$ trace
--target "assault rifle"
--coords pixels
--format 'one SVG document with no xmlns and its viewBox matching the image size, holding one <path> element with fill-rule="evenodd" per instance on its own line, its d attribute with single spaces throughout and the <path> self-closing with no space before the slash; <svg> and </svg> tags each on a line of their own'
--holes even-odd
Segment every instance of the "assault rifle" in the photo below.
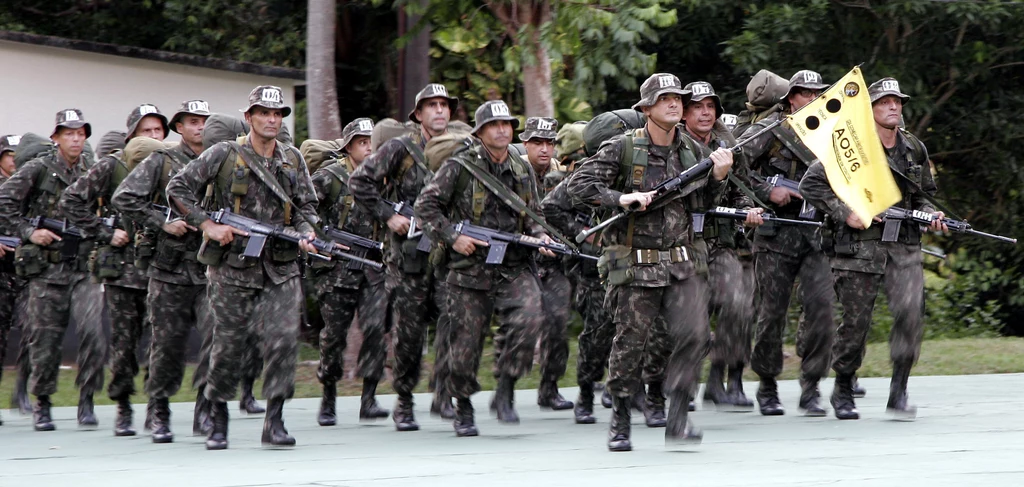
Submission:
<svg viewBox="0 0 1024 487">
<path fill-rule="evenodd" d="M 384 244 L 352 233 L 337 229 L 332 228 L 328 226 L 323 229 L 325 234 L 332 240 L 350 248 L 350 253 L 362 258 L 376 260 L 382 258 Z M 363 269 L 363 263 L 353 260 L 349 260 L 348 269 Z"/>
<path fill-rule="evenodd" d="M 0 236 L 0 245 L 2 245 L 11 248 L 16 248 L 20 246 L 22 242 L 20 238 L 16 237 L 4 236 Z"/>
<path fill-rule="evenodd" d="M 930 225 L 936 218 L 932 213 L 916 210 L 911 210 L 895 207 L 891 207 L 883 213 L 882 218 L 884 225 L 882 237 L 882 242 L 897 242 L 901 225 L 905 221 L 910 221 L 922 225 Z M 974 230 L 970 224 L 964 221 L 942 218 L 941 222 L 947 226 L 951 232 L 976 235 L 1015 244 L 1017 239 Z"/>
<path fill-rule="evenodd" d="M 38 216 L 25 219 L 29 224 L 38 229 L 45 229 L 55 233 L 61 238 L 61 256 L 62 260 L 70 261 L 77 258 L 79 250 L 79 246 L 83 238 L 81 230 L 77 227 L 68 223 L 67 219 L 55 219 Z M 115 215 L 110 217 L 101 218 L 101 223 L 109 229 L 113 229 L 118 228 L 119 222 L 119 217 Z"/>
<path fill-rule="evenodd" d="M 800 194 L 799 187 L 799 182 L 787 178 L 781 175 L 777 175 L 766 178 L 766 183 L 773 187 L 782 187 L 798 194 Z M 799 218 L 807 220 L 817 220 L 817 209 L 804 200 L 799 214 Z"/>
<path fill-rule="evenodd" d="M 701 233 L 704 226 L 705 217 L 721 217 L 739 220 L 746 220 L 749 211 L 740 209 L 719 206 L 714 209 L 702 214 L 698 213 L 693 214 L 694 233 Z M 794 225 L 803 225 L 820 227 L 824 225 L 822 222 L 781 218 L 767 212 L 760 215 L 765 222 L 771 222 L 779 224 Z"/>
<path fill-rule="evenodd" d="M 684 170 L 678 175 L 663 181 L 651 190 L 654 194 L 648 208 L 654 207 L 658 204 L 671 198 L 678 192 L 687 187 L 692 183 L 709 176 L 714 164 L 711 159 L 708 157 L 701 160 L 693 166 Z M 576 238 L 577 243 L 581 243 L 591 235 L 614 223 L 622 218 L 626 217 L 640 209 L 639 203 L 634 202 L 628 208 L 605 220 L 596 226 L 579 233 Z M 760 130 L 743 141 L 738 143 L 728 150 L 736 152 L 743 146 L 787 120 L 783 117 Z"/>
<path fill-rule="evenodd" d="M 307 240 L 321 254 L 309 254 L 316 258 L 330 260 L 332 256 L 356 262 L 378 270 L 383 269 L 383 264 L 359 256 L 342 250 L 335 246 L 333 242 L 328 242 L 318 238 L 312 239 L 305 235 L 280 225 L 273 225 L 232 213 L 228 208 L 209 213 L 210 219 L 216 223 L 229 226 L 248 233 L 248 242 L 240 258 L 259 258 L 269 238 L 274 238 L 297 244 L 300 240 Z M 202 244 L 204 248 L 211 240 L 205 239 Z M 205 249 L 201 248 L 200 253 Z"/>
<path fill-rule="evenodd" d="M 488 243 L 489 248 L 485 263 L 490 264 L 499 264 L 503 262 L 508 246 L 513 244 L 540 249 L 547 249 L 558 254 L 575 256 L 596 261 L 598 257 L 580 253 L 572 249 L 563 243 L 557 242 L 546 242 L 525 235 L 508 233 L 472 224 L 467 219 L 456 224 L 454 228 L 456 232 Z"/>
</svg>

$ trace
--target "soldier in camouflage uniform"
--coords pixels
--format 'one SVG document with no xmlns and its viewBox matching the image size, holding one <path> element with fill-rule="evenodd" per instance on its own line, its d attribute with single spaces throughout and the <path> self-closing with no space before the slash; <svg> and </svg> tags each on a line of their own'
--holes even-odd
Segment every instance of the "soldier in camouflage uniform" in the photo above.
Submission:
<svg viewBox="0 0 1024 487">
<path fill-rule="evenodd" d="M 99 244 L 90 260 L 90 269 L 93 279 L 104 284 L 104 299 L 111 321 L 110 367 L 112 376 L 107 393 L 118 405 L 114 428 L 114 436 L 133 436 L 131 396 L 135 392 L 134 379 L 139 371 L 138 344 L 142 334 L 146 316 L 145 302 L 148 277 L 135 265 L 136 251 L 134 243 L 135 227 L 130 220 L 122 219 L 118 211 L 110 203 L 115 189 L 131 170 L 121 151 L 116 151 L 100 158 L 87 174 L 65 190 L 59 206 L 70 222 L 81 229 L 84 237 L 96 240 Z M 155 105 L 143 104 L 132 110 L 127 119 L 126 144 L 136 137 L 146 137 L 159 141 L 165 138 L 167 131 L 167 119 Z M 118 218 L 115 228 L 106 227 L 100 218 Z"/>
<path fill-rule="evenodd" d="M 637 205 L 639 211 L 607 229 L 602 237 L 605 248 L 600 265 L 607 274 L 608 291 L 606 303 L 617 327 L 610 358 L 608 387 L 612 392 L 614 404 L 608 446 L 611 451 L 630 451 L 630 396 L 641 389 L 639 369 L 643 363 L 644 348 L 656 320 L 664 319 L 672 350 L 667 367 L 665 383 L 670 408 L 666 426 L 666 444 L 700 441 L 702 434 L 687 418 L 688 400 L 691 389 L 698 379 L 699 365 L 707 345 L 709 330 L 708 316 L 707 249 L 703 240 L 693 235 L 691 213 L 714 205 L 725 192 L 727 175 L 733 161 L 731 152 L 721 148 L 710 155 L 715 164 L 712 173 L 684 195 L 677 194 L 660 201 L 649 209 L 654 193 L 650 190 L 665 179 L 673 177 L 703 158 L 704 152 L 677 127 L 682 118 L 684 103 L 690 96 L 675 75 L 658 73 L 647 79 L 640 88 L 641 100 L 632 107 L 647 116 L 646 127 L 606 141 L 596 155 L 584 162 L 569 180 L 568 190 L 576 201 L 611 210 Z M 626 154 L 643 154 L 647 157 L 622 157 Z"/>
<path fill-rule="evenodd" d="M 204 232 L 204 245 L 199 254 L 200 261 L 208 264 L 208 289 L 213 325 L 213 343 L 205 394 L 212 403 L 213 427 L 206 443 L 207 449 L 227 449 L 228 410 L 226 402 L 234 396 L 240 377 L 240 368 L 246 348 L 255 343 L 261 348 L 266 362 L 263 392 L 268 402 L 262 439 L 264 445 L 293 446 L 296 440 L 285 429 L 282 414 L 284 402 L 293 395 L 300 313 L 302 302 L 298 263 L 299 251 L 316 252 L 305 239 L 297 245 L 278 239 L 269 240 L 261 256 L 255 259 L 240 259 L 247 240 L 245 232 L 229 226 L 214 223 L 199 204 L 199 200 L 212 182 L 212 199 L 215 206 L 267 224 L 292 226 L 300 233 L 312 237 L 315 224 L 320 223 L 316 214 L 316 196 L 304 161 L 296 149 L 276 142 L 282 121 L 292 110 L 283 103 L 283 91 L 277 86 L 257 86 L 250 94 L 245 116 L 252 129 L 242 142 L 222 142 L 208 149 L 170 180 L 166 192 L 173 206 L 181 213 L 188 224 Z"/>
<path fill-rule="evenodd" d="M 83 154 L 86 139 L 91 135 L 91 127 L 78 109 L 66 109 L 57 113 L 55 128 L 51 136 L 56 148 L 26 163 L 0 187 L 0 227 L 4 232 L 21 238 L 23 243 L 18 250 L 16 265 L 19 275 L 28 278 L 29 295 L 27 309 L 28 327 L 32 335 L 30 392 L 38 397 L 34 413 L 34 428 L 38 431 L 51 431 L 55 429 L 51 415 L 50 395 L 56 392 L 64 335 L 70 320 L 76 323 L 79 341 L 77 360 L 79 368 L 76 384 L 80 390 L 78 420 L 79 426 L 94 427 L 98 424 L 93 411 L 93 394 L 103 387 L 103 367 L 107 345 L 100 318 L 102 302 L 101 285 L 88 279 L 86 268 L 92 241 L 82 240 L 76 251 L 70 247 L 73 241 L 31 224 L 26 218 L 40 217 L 63 219 L 65 215 L 56 207 L 62 191 L 84 175 L 88 169 Z"/>
<path fill-rule="evenodd" d="M 430 268 L 427 253 L 416 250 L 419 238 L 408 239 L 410 220 L 382 200 L 411 206 L 432 174 L 425 160 L 423 149 L 428 141 L 447 132 L 450 115 L 458 106 L 458 98 L 451 97 L 443 84 L 429 84 L 417 94 L 415 108 L 409 115 L 410 121 L 420 124 L 418 132 L 388 140 L 353 172 L 350 179 L 350 189 L 357 203 L 389 228 L 389 249 L 386 259 L 387 288 L 391 290 L 389 312 L 393 321 L 390 327 L 394 332 L 394 350 L 393 385 L 398 397 L 392 417 L 398 431 L 415 431 L 420 428 L 414 417 L 412 392 L 419 380 L 426 327 L 438 314 L 434 293 L 434 274 Z"/>
<path fill-rule="evenodd" d="M 747 258 L 746 266 L 741 258 L 741 251 L 749 257 L 749 245 L 742 230 L 733 219 L 720 218 L 705 220 L 703 235 L 709 246 L 709 284 L 711 291 L 711 311 L 717 316 L 715 334 L 710 353 L 711 364 L 704 399 L 720 406 L 731 406 L 747 410 L 754 405 L 745 395 L 742 386 L 742 372 L 749 359 L 752 336 L 754 282 L 753 267 Z M 706 148 L 733 147 L 737 142 L 727 127 L 717 120 L 723 115 L 722 102 L 710 83 L 698 81 L 689 83 L 684 89 L 693 93 L 684 110 L 684 125 L 688 134 Z M 752 210 L 744 223 L 748 226 L 759 226 L 763 221 L 759 216 L 763 208 L 754 208 L 754 202 L 736 183 L 742 184 L 749 193 L 749 167 L 741 154 L 736 156 L 732 172 L 735 178 L 730 187 L 725 201 L 729 207 Z M 722 385 L 728 368 L 728 390 Z"/>
<path fill-rule="evenodd" d="M 756 340 L 750 366 L 761 378 L 757 398 L 761 415 L 781 415 L 785 412 L 778 395 L 776 378 L 783 368 L 782 336 L 794 282 L 799 277 L 801 284 L 800 298 L 806 314 L 805 328 L 802 332 L 801 392 L 799 407 L 807 416 L 822 416 L 826 414 L 821 404 L 818 381 L 827 375 L 831 357 L 830 353 L 835 329 L 831 308 L 835 300 L 828 260 L 820 248 L 820 233 L 816 227 L 801 225 L 776 225 L 768 223 L 757 228 L 754 239 L 756 280 L 759 296 Z M 756 196 L 772 206 L 767 209 L 779 217 L 795 219 L 800 217 L 820 219 L 820 215 L 809 215 L 800 194 L 781 186 L 774 187 L 765 180 L 774 175 L 798 182 L 816 159 L 787 124 L 783 124 L 743 146 L 743 155 L 751 164 L 753 189 Z M 771 123 L 802 108 L 828 86 L 817 72 L 802 69 L 792 76 L 782 112 L 777 112 L 750 126 L 738 140 L 745 141 Z"/>
<path fill-rule="evenodd" d="M 810 168 L 800 184 L 800 191 L 808 201 L 827 214 L 834 230 L 834 240 L 822 244 L 833 244 L 832 270 L 835 275 L 835 289 L 844 313 L 833 348 L 836 381 L 830 402 L 838 419 L 859 419 L 854 400 L 854 376 L 862 361 L 867 336 L 871 325 L 874 302 L 883 283 L 894 322 L 890 335 L 890 351 L 893 368 L 887 410 L 899 419 L 914 419 L 917 408 L 909 404 L 906 390 L 911 368 L 918 358 L 923 334 L 924 282 L 919 226 L 911 222 L 902 222 L 895 242 L 882 242 L 883 223 L 879 222 L 869 227 L 838 198 L 830 186 L 823 166 L 819 162 Z M 919 139 L 899 127 L 903 106 L 910 98 L 901 91 L 898 82 L 892 78 L 882 78 L 869 86 L 868 91 L 872 104 L 875 126 L 903 198 L 895 207 L 928 213 L 935 217 L 929 228 L 934 231 L 949 231 L 941 221 L 945 215 L 933 206 L 930 197 L 936 193 L 936 185 L 929 167 L 927 149 Z"/>
<path fill-rule="evenodd" d="M 153 152 L 134 168 L 116 190 L 111 201 L 114 206 L 139 229 L 136 241 L 140 269 L 148 268 L 147 307 L 152 336 L 149 352 L 149 372 L 145 387 L 153 406 L 153 425 L 152 442 L 157 443 L 173 442 L 168 399 L 179 390 L 183 378 L 188 335 L 194 325 L 207 343 L 210 332 L 210 319 L 206 288 L 205 266 L 197 261 L 197 252 L 201 243 L 201 234 L 183 220 L 153 207 L 152 202 L 168 207 L 165 189 L 171 177 L 179 172 L 202 151 L 202 134 L 206 120 L 210 115 L 208 104 L 202 100 L 184 101 L 170 120 L 170 129 L 182 135 L 179 145 Z M 204 346 L 194 375 L 201 380 L 195 410 L 193 434 L 203 434 L 203 422 L 209 423 L 209 404 L 204 395 L 209 349 Z"/>
<path fill-rule="evenodd" d="M 28 334 L 25 325 L 25 308 L 27 303 L 26 280 L 17 276 L 13 265 L 16 248 L 0 245 L 0 364 L 3 364 L 6 354 L 9 333 L 15 324 L 22 327 L 22 339 L 19 351 L 28 346 Z M 0 136 L 0 186 L 14 174 L 16 167 L 14 160 L 15 153 L 20 137 L 16 135 Z M 22 351 L 18 356 L 18 373 L 17 384 L 12 395 L 12 407 L 18 407 L 24 415 L 29 410 L 27 394 L 27 377 L 28 371 L 27 354 Z"/>
<path fill-rule="evenodd" d="M 358 323 L 364 337 L 359 353 L 359 375 L 364 379 L 359 418 L 373 420 L 387 417 L 390 412 L 379 405 L 375 397 L 376 388 L 384 372 L 387 299 L 383 273 L 364 267 L 357 263 L 313 261 L 311 266 L 324 326 L 319 335 L 320 361 L 317 376 L 323 386 L 323 394 L 318 419 L 320 426 L 336 425 L 336 382 L 343 377 L 344 354 L 348 330 L 358 309 Z M 349 176 L 371 153 L 370 138 L 374 123 L 368 118 L 357 118 L 343 128 L 341 143 L 343 154 L 338 160 L 317 170 L 311 178 L 319 202 L 318 209 L 321 221 L 331 227 L 374 240 L 381 240 L 382 226 L 363 208 L 355 205 L 348 187 Z"/>
<path fill-rule="evenodd" d="M 448 338 L 450 359 L 445 388 L 457 401 L 454 426 L 457 436 L 474 436 L 478 435 L 470 396 L 481 389 L 476 376 L 482 352 L 484 337 L 493 317 L 497 317 L 499 333 L 503 338 L 498 359 L 499 377 L 494 400 L 499 421 L 516 425 L 520 420 L 513 406 L 515 381 L 530 371 L 538 332 L 543 320 L 541 294 L 538 280 L 529 268 L 531 254 L 525 246 L 509 247 L 502 264 L 488 265 L 484 263 L 486 242 L 456 233 L 453 224 L 464 220 L 498 231 L 513 233 L 525 233 L 541 240 L 550 241 L 540 224 L 522 214 L 503 201 L 517 197 L 535 212 L 540 208 L 535 174 L 530 166 L 509 150 L 512 133 L 519 123 L 503 101 L 487 101 L 476 110 L 473 134 L 480 143 L 458 151 L 443 164 L 416 201 L 416 214 L 424 223 L 435 241 L 443 242 L 448 249 L 448 293 L 447 308 L 451 322 Z M 500 199 L 463 165 L 470 165 L 491 175 L 502 194 Z M 541 249 L 543 255 L 554 257 L 552 251 Z"/>
</svg>

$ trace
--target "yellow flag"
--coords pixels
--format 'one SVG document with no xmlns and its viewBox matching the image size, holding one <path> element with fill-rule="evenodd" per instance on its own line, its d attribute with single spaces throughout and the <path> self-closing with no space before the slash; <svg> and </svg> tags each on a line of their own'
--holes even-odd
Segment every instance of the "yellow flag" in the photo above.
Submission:
<svg viewBox="0 0 1024 487">
<path fill-rule="evenodd" d="M 816 99 L 789 117 L 789 123 L 803 143 L 814 153 L 823 164 L 831 187 L 838 197 L 866 224 L 870 225 L 874 216 L 878 215 L 902 199 L 889 167 L 886 155 L 876 131 L 867 87 L 859 68 L 854 69 Z"/>
</svg>

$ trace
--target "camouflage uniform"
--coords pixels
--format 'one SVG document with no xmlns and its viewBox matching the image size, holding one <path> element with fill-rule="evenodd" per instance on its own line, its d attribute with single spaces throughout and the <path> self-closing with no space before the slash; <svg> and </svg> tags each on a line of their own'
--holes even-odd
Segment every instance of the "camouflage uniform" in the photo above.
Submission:
<svg viewBox="0 0 1024 487">
<path fill-rule="evenodd" d="M 13 265 L 15 256 L 14 250 L 8 252 L 0 264 L 0 364 L 3 364 L 6 354 L 9 333 L 13 327 L 19 326 L 22 332 L 17 361 L 18 372 L 16 389 L 12 394 L 12 408 L 16 404 L 25 414 L 24 404 L 27 400 L 27 377 L 30 370 L 28 360 L 27 348 L 29 343 L 29 335 L 26 327 L 27 283 L 25 279 L 17 276 Z M 0 157 L 8 152 L 14 153 L 20 137 L 8 135 L 0 137 Z M 0 185 L 7 181 L 9 176 L 0 171 Z"/>
</svg>

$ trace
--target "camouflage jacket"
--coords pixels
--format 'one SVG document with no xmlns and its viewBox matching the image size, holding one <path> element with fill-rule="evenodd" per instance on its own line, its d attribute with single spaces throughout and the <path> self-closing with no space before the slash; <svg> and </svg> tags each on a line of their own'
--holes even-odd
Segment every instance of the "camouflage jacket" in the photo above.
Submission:
<svg viewBox="0 0 1024 487">
<path fill-rule="evenodd" d="M 743 146 L 742 153 L 749 165 L 750 178 L 755 195 L 772 208 L 766 208 L 781 217 L 795 218 L 799 215 L 803 200 L 794 197 L 786 207 L 779 207 L 768 200 L 772 187 L 765 182 L 766 178 L 777 175 L 799 182 L 808 168 L 807 164 L 796 155 L 780 141 L 775 133 L 779 130 L 789 130 L 784 123 Z M 752 125 L 737 139 L 741 142 L 747 140 L 759 131 L 788 114 L 788 113 L 775 113 Z"/>
<path fill-rule="evenodd" d="M 115 185 L 114 177 L 117 165 L 124 164 L 116 155 L 108 155 L 103 157 L 84 175 L 65 190 L 57 208 L 65 214 L 70 223 L 80 228 L 84 238 L 95 239 L 100 251 L 104 248 L 112 249 L 119 259 L 120 277 L 102 280 L 106 284 L 135 289 L 147 289 L 148 280 L 144 273 L 135 266 L 134 226 L 127 220 L 119 221 L 117 227 L 125 230 L 129 236 L 129 241 L 125 246 L 118 248 L 111 247 L 110 242 L 115 230 L 102 224 L 101 217 L 115 216 L 117 212 L 110 204 Z"/>
<path fill-rule="evenodd" d="M 222 184 L 217 181 L 222 164 L 235 164 L 236 152 L 230 142 L 221 142 L 209 148 L 171 179 L 166 190 L 169 199 L 182 206 L 185 221 L 197 228 L 210 218 L 199 204 L 199 199 L 210 183 L 214 183 L 213 206 L 217 208 L 233 208 L 234 198 L 229 184 Z M 253 164 L 262 164 L 280 181 L 295 176 L 292 196 L 292 224 L 298 232 L 305 234 L 312 232 L 313 228 L 294 213 L 301 212 L 310 222 L 317 223 L 316 196 L 304 161 L 294 148 L 275 143 L 273 155 L 269 159 L 257 155 L 248 140 L 241 148 Z M 266 278 L 276 286 L 300 274 L 297 259 L 278 263 L 272 257 L 274 247 L 280 244 L 283 250 L 291 251 L 293 245 L 282 242 L 269 242 L 259 260 L 261 265 L 238 267 L 224 264 L 210 267 L 209 278 L 218 283 L 258 289 L 264 288 Z M 273 225 L 285 225 L 284 205 L 251 169 L 245 196 L 241 198 L 240 215 Z M 292 150 L 299 164 L 292 175 L 284 166 L 288 158 L 284 150 Z M 233 249 L 242 248 L 240 242 L 231 245 Z M 237 235 L 234 240 L 244 239 Z"/>
<path fill-rule="evenodd" d="M 742 222 L 733 219 L 720 218 L 712 220 L 706 220 L 704 236 L 712 248 L 723 247 L 748 249 L 751 243 L 746 239 Z M 737 142 L 734 136 L 720 121 L 716 121 L 706 142 L 695 137 L 691 137 L 709 152 L 713 151 L 720 147 L 729 148 L 734 147 Z M 722 204 L 734 208 L 751 208 L 757 206 L 755 202 L 736 186 L 730 182 Z M 732 175 L 748 188 L 752 188 L 749 164 L 744 152 L 734 153 L 734 163 L 731 170 Z M 716 225 L 712 229 L 709 225 Z"/>
<path fill-rule="evenodd" d="M 155 237 L 154 250 L 157 254 L 148 268 L 149 277 L 165 283 L 184 285 L 205 285 L 207 281 L 205 273 L 207 267 L 194 259 L 201 242 L 201 232 L 189 232 L 178 238 L 161 230 L 167 218 L 166 214 L 153 208 L 152 203 L 169 207 L 164 189 L 160 186 L 162 181 L 166 181 L 185 168 L 184 159 L 193 160 L 198 156 L 186 145 L 182 143 L 176 147 L 153 153 L 136 166 L 114 192 L 112 203 L 125 217 L 131 219 L 139 229 Z M 169 167 L 169 175 L 163 175 L 164 167 Z"/>
<path fill-rule="evenodd" d="M 0 263 L 0 292 L 19 292 L 25 286 L 26 281 L 16 275 L 12 264 L 14 259 L 14 250 L 6 253 L 2 259 L 4 262 Z M 10 177 L 0 174 L 0 185 L 1 187 Z"/>
<path fill-rule="evenodd" d="M 594 209 L 588 207 L 580 208 L 575 206 L 568 192 L 568 183 L 566 177 L 553 187 L 542 200 L 540 204 L 545 220 L 553 227 L 569 239 L 574 239 L 580 232 L 592 226 L 588 220 L 593 219 Z M 566 259 L 566 272 L 574 272 L 579 264 L 592 268 L 592 274 L 596 275 L 596 263 L 589 260 L 577 259 Z M 585 254 L 596 255 L 600 253 L 600 246 L 585 242 L 579 245 L 580 251 Z"/>
<path fill-rule="evenodd" d="M 493 162 L 481 144 L 471 149 L 460 152 L 443 163 L 433 178 L 424 188 L 415 204 L 415 214 L 424 224 L 434 242 L 443 242 L 448 249 L 449 267 L 447 282 L 464 287 L 476 289 L 489 289 L 496 272 L 507 278 L 516 276 L 525 269 L 534 250 L 514 245 L 509 247 L 503 265 L 486 265 L 484 261 L 488 249 L 480 246 L 472 256 L 465 257 L 450 248 L 459 235 L 452 226 L 464 220 L 473 220 L 474 178 L 459 162 L 476 160 L 486 165 L 486 170 L 506 186 L 512 194 L 517 183 L 510 156 L 500 163 Z M 536 237 L 547 235 L 542 227 L 528 217 L 522 217 L 488 190 L 483 188 L 484 205 L 478 225 L 495 230 L 516 234 L 521 233 Z M 526 202 L 530 208 L 539 213 L 540 209 L 535 175 L 532 168 L 524 161 L 525 169 L 529 172 L 521 183 L 529 194 Z M 468 182 L 461 192 L 457 192 L 460 177 Z"/>
</svg>

